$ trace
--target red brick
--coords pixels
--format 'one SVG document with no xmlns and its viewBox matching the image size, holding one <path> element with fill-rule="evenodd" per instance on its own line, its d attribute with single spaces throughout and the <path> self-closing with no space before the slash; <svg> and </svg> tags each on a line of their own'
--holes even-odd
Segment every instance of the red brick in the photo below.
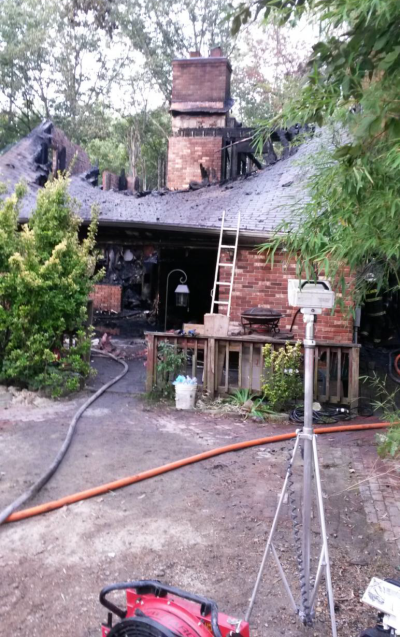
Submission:
<svg viewBox="0 0 400 637">
<path fill-rule="evenodd" d="M 118 285 L 96 284 L 90 297 L 93 301 L 94 310 L 100 310 L 110 312 L 112 311 L 117 312 L 121 312 L 122 291 L 122 287 Z"/>
<path fill-rule="evenodd" d="M 169 141 L 168 156 L 168 170 L 167 185 L 169 189 L 183 189 L 188 187 L 191 181 L 201 181 L 202 177 L 201 175 L 200 164 L 208 171 L 211 181 L 219 181 L 221 177 L 221 159 L 222 137 L 201 138 L 183 137 L 171 137 Z M 185 162 L 181 161 L 182 155 L 185 155 Z"/>
<path fill-rule="evenodd" d="M 265 257 L 258 255 L 250 248 L 242 248 L 238 251 L 238 255 L 232 299 L 231 319 L 238 322 L 243 311 L 249 307 L 258 306 L 270 307 L 282 311 L 284 316 L 281 322 L 281 329 L 288 330 L 296 309 L 288 306 L 287 299 L 287 281 L 291 278 L 295 278 L 295 265 L 290 264 L 284 273 L 281 268 L 286 265 L 281 257 L 276 258 L 273 268 L 265 263 Z M 345 342 L 352 342 L 352 319 L 342 313 L 337 307 L 334 314 L 329 310 L 319 317 L 316 328 L 316 336 L 325 340 L 329 340 Z M 304 333 L 304 326 L 301 315 L 299 315 L 293 331 L 295 336 L 302 337 Z M 227 300 L 227 290 L 221 290 L 220 300 Z M 347 285 L 351 285 L 350 278 Z"/>
</svg>

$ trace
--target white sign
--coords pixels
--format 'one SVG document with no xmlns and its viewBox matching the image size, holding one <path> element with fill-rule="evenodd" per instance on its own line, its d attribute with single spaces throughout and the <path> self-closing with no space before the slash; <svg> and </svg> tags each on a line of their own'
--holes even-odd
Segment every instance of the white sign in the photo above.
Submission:
<svg viewBox="0 0 400 637">
<path fill-rule="evenodd" d="M 324 280 L 325 281 L 310 282 L 306 280 L 292 279 L 288 281 L 288 301 L 290 306 L 295 307 L 317 310 L 333 308 L 334 304 L 335 294 L 332 290 L 329 282 Z"/>
</svg>

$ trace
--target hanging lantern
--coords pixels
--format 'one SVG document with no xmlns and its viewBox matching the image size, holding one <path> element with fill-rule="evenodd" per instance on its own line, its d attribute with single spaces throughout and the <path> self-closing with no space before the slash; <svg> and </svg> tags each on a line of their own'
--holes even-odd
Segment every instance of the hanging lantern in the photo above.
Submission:
<svg viewBox="0 0 400 637">
<path fill-rule="evenodd" d="M 188 307 L 189 297 L 189 289 L 187 285 L 183 284 L 179 284 L 175 290 L 176 306 L 181 307 Z"/>
</svg>

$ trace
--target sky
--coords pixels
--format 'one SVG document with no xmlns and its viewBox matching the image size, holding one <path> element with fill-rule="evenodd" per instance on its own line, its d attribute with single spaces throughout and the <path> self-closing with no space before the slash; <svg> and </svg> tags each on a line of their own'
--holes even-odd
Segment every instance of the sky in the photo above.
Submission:
<svg viewBox="0 0 400 637">
<path fill-rule="evenodd" d="M 165 99 L 159 90 L 145 82 L 138 83 L 136 87 L 130 86 L 128 78 L 126 78 L 126 91 L 121 91 L 121 87 L 115 86 L 111 93 L 111 101 L 116 111 L 123 111 L 127 112 L 133 108 L 132 99 L 135 99 L 138 111 L 145 104 L 151 110 L 160 107 L 165 103 Z M 283 29 L 292 44 L 293 48 L 298 51 L 300 55 L 305 57 L 311 53 L 312 47 L 318 40 L 318 27 L 304 19 L 294 28 Z M 247 36 L 256 41 L 265 39 L 267 35 L 264 28 L 258 23 L 253 23 L 248 26 L 240 41 L 240 46 L 245 48 L 241 56 L 242 64 L 247 64 L 249 57 L 253 55 L 252 51 L 246 48 L 245 41 Z M 259 58 L 259 65 L 266 79 L 272 81 L 278 70 L 272 58 Z M 145 69 L 146 63 L 143 55 L 135 54 L 135 63 L 138 74 Z M 207 57 L 208 51 L 203 49 L 202 55 Z M 114 55 L 118 56 L 118 48 L 114 48 Z M 235 72 L 235 61 L 233 67 L 233 75 Z"/>
<path fill-rule="evenodd" d="M 145 107 L 150 110 L 157 108 L 165 103 L 165 99 L 159 90 L 147 80 L 140 79 L 141 72 L 145 71 L 146 65 L 144 56 L 129 49 L 126 42 L 119 41 L 117 36 L 109 45 L 103 37 L 102 51 L 108 65 L 115 63 L 122 56 L 129 55 L 129 63 L 118 73 L 117 81 L 113 83 L 110 93 L 110 104 L 116 115 L 138 112 Z M 246 42 L 266 41 L 268 35 L 260 24 L 253 23 L 244 28 L 239 36 L 239 41 L 244 47 L 244 51 L 240 58 L 233 56 L 233 74 L 239 65 L 245 65 L 253 58 L 254 63 L 254 51 L 250 46 L 246 48 Z M 284 30 L 294 49 L 305 55 L 311 51 L 312 44 L 317 40 L 318 30 L 304 20 L 296 28 Z M 83 60 L 83 72 L 88 79 L 84 84 L 88 89 L 91 85 L 92 80 L 102 70 L 101 63 L 97 58 L 96 52 L 87 52 Z M 257 61 L 264 77 L 271 81 L 280 70 L 276 65 L 275 60 L 269 54 L 261 57 Z M 50 64 L 41 79 L 48 86 L 47 90 L 49 101 L 53 98 L 57 89 L 57 78 Z M 58 53 L 62 53 L 63 39 L 59 37 L 58 44 L 60 48 Z M 0 94 L 0 102 L 6 106 L 5 96 Z M 202 55 L 208 55 L 208 50 L 203 50 Z M 132 80 L 133 75 L 136 79 Z"/>
</svg>

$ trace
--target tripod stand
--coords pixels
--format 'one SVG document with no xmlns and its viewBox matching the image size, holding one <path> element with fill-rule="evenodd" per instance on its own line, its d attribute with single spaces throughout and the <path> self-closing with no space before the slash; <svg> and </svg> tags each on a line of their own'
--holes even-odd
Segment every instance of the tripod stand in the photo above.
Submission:
<svg viewBox="0 0 400 637">
<path fill-rule="evenodd" d="M 314 325 L 315 315 L 322 310 L 301 309 L 306 327 L 306 335 L 304 341 L 305 358 L 304 365 L 304 426 L 302 431 L 298 430 L 294 447 L 273 521 L 252 595 L 245 619 L 249 621 L 269 553 L 271 552 L 278 567 L 279 573 L 289 598 L 290 603 L 295 613 L 299 615 L 305 625 L 311 625 L 314 615 L 314 606 L 317 594 L 323 575 L 325 575 L 327 593 L 331 620 L 332 636 L 337 637 L 333 594 L 330 569 L 327 536 L 317 450 L 316 436 L 313 429 L 312 415 L 314 368 Z M 300 604 L 297 605 L 281 563 L 274 547 L 273 540 L 278 525 L 279 517 L 284 501 L 285 495 L 290 485 L 293 464 L 301 445 L 303 449 L 304 460 L 303 479 L 302 545 L 298 559 L 300 574 L 301 596 Z M 310 572 L 312 492 L 313 473 L 314 473 L 322 546 L 313 587 L 311 589 Z"/>
</svg>

